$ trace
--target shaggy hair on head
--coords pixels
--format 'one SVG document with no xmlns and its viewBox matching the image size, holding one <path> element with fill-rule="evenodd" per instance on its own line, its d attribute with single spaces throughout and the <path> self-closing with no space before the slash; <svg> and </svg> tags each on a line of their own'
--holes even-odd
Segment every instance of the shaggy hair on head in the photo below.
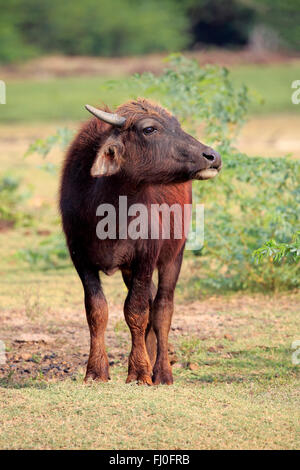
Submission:
<svg viewBox="0 0 300 470">
<path fill-rule="evenodd" d="M 160 120 L 170 120 L 170 118 L 177 121 L 175 117 L 167 110 L 163 108 L 158 104 L 144 98 L 139 98 L 136 100 L 132 100 L 127 102 L 123 104 L 117 108 L 116 113 L 126 118 L 125 129 L 129 127 L 140 118 L 145 117 L 145 113 L 146 114 L 153 117 L 160 118 Z"/>
</svg>

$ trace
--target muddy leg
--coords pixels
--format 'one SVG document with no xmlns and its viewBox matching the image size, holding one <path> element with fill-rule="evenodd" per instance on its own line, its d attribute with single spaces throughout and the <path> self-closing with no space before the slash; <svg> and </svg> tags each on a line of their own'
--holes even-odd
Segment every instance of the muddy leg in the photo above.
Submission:
<svg viewBox="0 0 300 470">
<path fill-rule="evenodd" d="M 169 385 L 173 383 L 172 371 L 168 355 L 168 338 L 174 307 L 174 293 L 182 261 L 183 249 L 182 251 L 174 263 L 164 266 L 159 269 L 159 278 L 158 291 L 154 301 L 153 310 L 153 326 L 157 339 L 157 356 L 153 371 L 153 384 L 167 384 Z"/>
<path fill-rule="evenodd" d="M 145 336 L 146 338 L 146 346 L 147 350 L 150 360 L 152 369 L 154 365 L 156 360 L 157 350 L 157 345 L 156 336 L 153 327 L 153 304 L 156 293 L 156 289 L 155 285 L 152 280 L 151 287 L 151 294 L 149 300 L 149 319 L 147 327 Z"/>
<path fill-rule="evenodd" d="M 147 326 L 149 319 L 149 298 L 151 286 L 151 281 L 152 273 L 138 272 L 133 271 L 128 294 L 125 302 L 124 309 L 125 318 L 131 333 L 132 343 L 132 347 L 129 359 L 127 383 L 137 381 L 138 383 L 152 385 L 152 378 L 151 380 L 152 369 L 145 342 L 145 335 Z"/>
<path fill-rule="evenodd" d="M 153 303 L 156 293 L 156 287 L 153 281 L 151 281 L 151 284 L 149 300 L 149 318 L 145 334 L 146 346 L 151 365 L 153 368 L 156 358 L 156 353 L 157 347 L 156 336 L 153 329 L 151 321 L 152 315 Z M 130 270 L 122 270 L 122 274 L 124 282 L 129 290 L 131 284 L 132 274 Z"/>
<path fill-rule="evenodd" d="M 87 382 L 90 378 L 94 380 L 106 382 L 110 379 L 109 374 L 109 367 L 108 360 L 105 348 L 105 342 L 104 338 L 108 317 L 108 312 L 107 303 L 100 283 L 98 271 L 90 269 L 78 270 L 84 288 L 85 296 L 85 304 L 87 320 L 90 332 L 90 352 L 87 366 L 86 375 L 84 381 Z"/>
</svg>

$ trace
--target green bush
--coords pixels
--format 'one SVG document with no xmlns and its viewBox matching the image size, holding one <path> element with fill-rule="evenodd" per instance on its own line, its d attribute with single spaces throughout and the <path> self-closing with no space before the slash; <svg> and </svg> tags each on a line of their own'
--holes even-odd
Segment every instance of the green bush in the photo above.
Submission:
<svg viewBox="0 0 300 470">
<path fill-rule="evenodd" d="M 271 259 L 265 258 L 260 264 L 256 263 L 253 252 L 272 237 L 280 243 L 289 243 L 296 227 L 299 227 L 300 182 L 300 163 L 286 158 L 255 158 L 233 152 L 223 154 L 224 169 L 216 181 L 209 181 L 204 184 L 196 183 L 195 187 L 197 200 L 205 204 L 205 242 L 196 263 L 199 268 L 199 278 L 194 279 L 195 285 L 208 290 L 251 290 L 260 291 L 292 289 L 300 286 L 300 273 L 299 264 L 274 264 Z"/>
<path fill-rule="evenodd" d="M 61 232 L 51 235 L 38 244 L 38 246 L 34 248 L 25 248 L 16 252 L 15 255 L 16 259 L 21 260 L 33 266 L 48 268 L 62 267 L 66 266 L 66 260 L 69 266 L 69 254 L 66 245 L 64 236 Z"/>
<path fill-rule="evenodd" d="M 300 230 L 293 237 L 291 243 L 280 243 L 276 240 L 272 239 L 267 242 L 261 247 L 254 252 L 254 257 L 258 262 L 262 262 L 266 257 L 271 259 L 273 262 L 278 264 L 285 260 L 290 263 L 292 263 L 300 261 Z"/>
<path fill-rule="evenodd" d="M 29 191 L 20 191 L 20 181 L 19 179 L 7 174 L 8 175 L 0 175 L 0 222 L 2 221 L 11 222 L 12 224 L 19 223 L 25 223 L 25 221 L 29 221 L 30 217 L 27 213 L 23 212 L 20 208 L 21 203 L 30 195 Z"/>
</svg>

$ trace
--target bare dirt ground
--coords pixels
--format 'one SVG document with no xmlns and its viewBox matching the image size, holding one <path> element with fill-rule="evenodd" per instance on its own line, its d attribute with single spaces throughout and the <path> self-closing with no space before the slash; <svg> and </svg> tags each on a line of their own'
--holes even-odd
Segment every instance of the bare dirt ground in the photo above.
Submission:
<svg viewBox="0 0 300 470">
<path fill-rule="evenodd" d="M 58 56 L 48 56 L 35 59 L 22 64 L 7 65 L 0 67 L 0 75 L 2 79 L 20 79 L 31 78 L 48 79 L 54 77 L 58 77 L 96 75 L 107 77 L 126 75 L 148 71 L 155 73 L 160 73 L 165 66 L 163 59 L 167 55 L 165 54 L 153 54 L 141 56 L 108 58 L 104 57 L 88 57 L 76 56 L 72 57 Z M 296 54 L 249 49 L 243 49 L 239 51 L 233 51 L 221 49 L 216 49 L 192 51 L 184 52 L 187 57 L 195 58 L 201 65 L 206 64 L 217 64 L 223 66 L 259 64 L 274 64 L 298 62 L 300 59 L 300 55 Z"/>
<path fill-rule="evenodd" d="M 89 333 L 82 307 L 69 310 L 49 310 L 44 312 L 42 317 L 28 318 L 28 312 L 21 310 L 11 310 L 2 312 L 1 316 L 0 337 L 7 347 L 7 363 L 0 366 L 0 378 L 13 376 L 13 380 L 19 382 L 25 379 L 42 377 L 47 380 L 60 380 L 76 376 L 78 372 L 83 372 L 88 359 L 89 343 Z M 259 329 L 264 328 L 263 323 L 270 325 L 279 332 L 281 328 L 280 316 L 296 311 L 299 307 L 299 294 L 291 294 L 272 297 L 257 295 L 241 295 L 230 297 L 215 297 L 176 306 L 171 329 L 169 350 L 171 363 L 176 367 L 185 367 L 178 358 L 173 344 L 177 344 L 185 338 L 196 338 L 203 343 L 203 348 L 212 353 L 223 353 L 230 358 L 234 352 L 223 351 L 225 340 L 233 345 L 236 340 L 250 336 L 259 336 Z M 123 366 L 127 365 L 130 343 L 130 336 L 123 316 L 122 305 L 110 305 L 109 319 L 106 337 L 110 366 Z M 261 325 L 257 328 L 258 312 Z"/>
<path fill-rule="evenodd" d="M 250 156 L 256 156 L 256 155 L 273 157 L 280 156 L 284 156 L 289 154 L 294 158 L 300 158 L 300 141 L 299 137 L 300 119 L 299 115 L 273 114 L 269 116 L 255 117 L 251 117 L 242 129 L 236 143 L 236 147 Z"/>
</svg>

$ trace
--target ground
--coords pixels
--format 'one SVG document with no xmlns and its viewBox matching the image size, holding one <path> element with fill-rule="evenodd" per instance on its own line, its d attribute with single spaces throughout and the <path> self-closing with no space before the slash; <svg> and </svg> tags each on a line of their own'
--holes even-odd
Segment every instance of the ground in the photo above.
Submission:
<svg viewBox="0 0 300 470">
<path fill-rule="evenodd" d="M 223 449 L 295 449 L 299 447 L 299 366 L 292 361 L 292 343 L 300 339 L 299 324 L 300 292 L 255 294 L 251 293 L 238 293 L 204 296 L 199 292 L 191 297 L 189 286 L 192 266 L 190 257 L 185 257 L 176 295 L 175 310 L 170 337 L 170 353 L 175 381 L 175 385 L 148 387 L 125 384 L 127 362 L 130 345 L 129 331 L 123 319 L 122 307 L 126 291 L 119 274 L 102 279 L 109 304 L 109 320 L 107 332 L 107 344 L 112 380 L 106 384 L 83 385 L 83 376 L 89 352 L 89 335 L 84 313 L 82 287 L 74 270 L 68 262 L 58 267 L 29 265 L 15 256 L 19 249 L 34 247 L 58 229 L 57 196 L 58 178 L 40 169 L 41 158 L 37 156 L 23 157 L 28 145 L 36 139 L 52 135 L 58 127 L 67 126 L 77 129 L 79 120 L 87 117 L 80 107 L 86 102 L 93 102 L 98 93 L 99 73 L 104 70 L 112 76 L 145 70 L 151 62 L 154 72 L 161 69 L 160 58 L 155 56 L 144 60 L 104 61 L 74 58 L 68 61 L 57 58 L 39 60 L 23 66 L 0 69 L 0 76 L 7 81 L 8 101 L 0 117 L 0 171 L 22 178 L 21 191 L 31 191 L 30 197 L 24 199 L 23 207 L 32 217 L 28 224 L 0 222 L 0 340 L 4 343 L 6 362 L 0 365 L 0 448 L 7 449 Z M 264 106 L 254 105 L 250 119 L 238 139 L 237 147 L 251 155 L 276 156 L 291 154 L 294 159 L 300 156 L 298 133 L 300 121 L 298 108 L 290 103 L 291 81 L 299 78 L 299 61 L 292 58 L 223 54 L 210 54 L 210 61 L 240 65 L 233 69 L 233 78 L 239 83 L 245 80 L 256 87 L 266 102 Z M 49 160 L 61 165 L 62 153 L 55 149 Z"/>
</svg>

